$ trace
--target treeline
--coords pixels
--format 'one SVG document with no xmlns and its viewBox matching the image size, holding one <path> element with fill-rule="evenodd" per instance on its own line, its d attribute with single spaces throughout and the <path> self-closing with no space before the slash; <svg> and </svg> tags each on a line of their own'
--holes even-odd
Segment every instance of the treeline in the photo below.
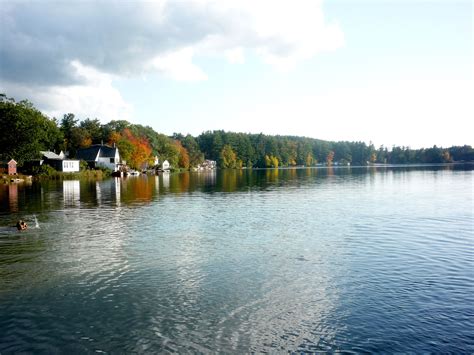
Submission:
<svg viewBox="0 0 474 355">
<path fill-rule="evenodd" d="M 123 159 L 133 168 L 139 168 L 153 161 L 156 155 L 162 161 L 167 159 L 174 168 L 190 169 L 202 163 L 204 158 L 218 161 L 219 166 L 223 168 L 300 166 L 329 165 L 366 165 L 370 163 L 395 164 L 424 163 L 442 163 L 458 161 L 474 161 L 474 149 L 469 145 L 446 148 L 436 147 L 414 150 L 407 147 L 376 148 L 363 142 L 331 142 L 311 138 L 290 136 L 276 136 L 218 131 L 207 131 L 196 137 L 175 133 L 171 137 L 158 133 L 152 127 L 133 124 L 125 120 L 112 121 L 104 125 L 97 119 L 86 118 L 80 122 L 72 113 L 64 115 L 62 119 L 51 119 L 41 113 L 28 101 L 17 102 L 0 94 L 0 160 L 13 158 L 21 164 L 26 161 L 39 158 L 39 150 L 66 151 L 70 157 L 74 157 L 78 149 L 101 143 L 117 146 Z"/>
<path fill-rule="evenodd" d="M 474 161 L 474 149 L 470 146 L 456 146 L 448 148 L 442 148 L 435 146 L 431 148 L 414 150 L 407 147 L 394 147 L 390 150 L 382 146 L 376 149 L 372 143 L 368 145 L 363 142 L 349 142 L 345 141 L 331 142 L 311 138 L 290 136 L 271 136 L 260 134 L 250 134 L 219 131 L 203 133 L 196 138 L 201 150 L 206 156 L 218 161 L 225 167 L 238 167 L 242 166 L 253 167 L 303 166 L 312 166 L 317 164 L 366 165 L 371 163 L 388 164 L 435 163 L 447 163 L 457 161 Z"/>
<path fill-rule="evenodd" d="M 86 118 L 80 122 L 72 113 L 66 114 L 59 120 L 55 118 L 51 119 L 40 112 L 27 100 L 17 102 L 1 93 L 0 98 L 0 129 L 3 133 L 0 137 L 0 160 L 5 160 L 13 158 L 21 165 L 27 161 L 40 158 L 40 151 L 49 150 L 58 152 L 62 150 L 67 153 L 69 157 L 74 158 L 78 149 L 87 147 L 93 144 L 102 144 L 117 145 L 122 159 L 127 161 L 127 164 L 134 168 L 140 168 L 147 163 L 152 163 L 156 155 L 161 159 L 167 159 L 173 167 L 186 168 L 203 160 L 203 156 L 198 150 L 196 142 L 193 138 L 181 141 L 177 141 L 163 134 L 156 133 L 151 127 L 132 124 L 126 121 L 112 121 L 104 125 L 97 119 Z M 189 149 L 185 148 L 182 144 L 186 144 Z"/>
</svg>

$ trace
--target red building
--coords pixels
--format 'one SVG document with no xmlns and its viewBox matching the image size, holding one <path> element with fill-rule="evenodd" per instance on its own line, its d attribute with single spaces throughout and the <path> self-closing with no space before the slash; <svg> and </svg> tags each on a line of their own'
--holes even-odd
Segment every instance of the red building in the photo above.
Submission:
<svg viewBox="0 0 474 355">
<path fill-rule="evenodd" d="M 9 176 L 10 175 L 16 175 L 17 173 L 17 162 L 13 159 L 9 160 L 11 161 L 5 162 L 1 162 L 0 167 L 1 168 L 6 170 Z"/>
</svg>

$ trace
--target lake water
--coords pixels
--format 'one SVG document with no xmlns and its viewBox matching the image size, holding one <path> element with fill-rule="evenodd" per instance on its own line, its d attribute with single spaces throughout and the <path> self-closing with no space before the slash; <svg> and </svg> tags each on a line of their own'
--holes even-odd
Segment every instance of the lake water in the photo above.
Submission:
<svg viewBox="0 0 474 355">
<path fill-rule="evenodd" d="M 474 353 L 474 296 L 473 167 L 441 167 L 337 168 L 242 171 L 220 171 L 212 173 L 189 173 L 95 181 L 51 181 L 29 185 L 0 185 L 0 305 L 0 353 L 34 352 L 51 353 L 222 352 L 229 353 L 306 351 Z M 19 218 L 26 219 L 31 229 L 21 233 L 10 227 Z"/>
</svg>

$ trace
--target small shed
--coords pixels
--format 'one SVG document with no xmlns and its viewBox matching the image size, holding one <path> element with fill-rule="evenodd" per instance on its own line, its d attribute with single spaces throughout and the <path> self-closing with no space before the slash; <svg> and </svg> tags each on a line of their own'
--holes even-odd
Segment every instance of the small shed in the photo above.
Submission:
<svg viewBox="0 0 474 355">
<path fill-rule="evenodd" d="M 17 162 L 13 159 L 9 160 L 11 161 L 2 161 L 0 165 L 0 168 L 2 168 L 6 170 L 9 176 L 10 175 L 16 175 L 17 173 Z"/>
</svg>

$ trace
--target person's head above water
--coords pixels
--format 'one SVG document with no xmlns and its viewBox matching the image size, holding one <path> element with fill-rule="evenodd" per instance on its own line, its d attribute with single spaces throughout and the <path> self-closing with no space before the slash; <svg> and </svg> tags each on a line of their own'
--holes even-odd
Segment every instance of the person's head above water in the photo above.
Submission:
<svg viewBox="0 0 474 355">
<path fill-rule="evenodd" d="M 27 229 L 27 225 L 26 222 L 22 220 L 18 220 L 16 224 L 17 229 L 19 230 L 23 230 Z"/>
</svg>

